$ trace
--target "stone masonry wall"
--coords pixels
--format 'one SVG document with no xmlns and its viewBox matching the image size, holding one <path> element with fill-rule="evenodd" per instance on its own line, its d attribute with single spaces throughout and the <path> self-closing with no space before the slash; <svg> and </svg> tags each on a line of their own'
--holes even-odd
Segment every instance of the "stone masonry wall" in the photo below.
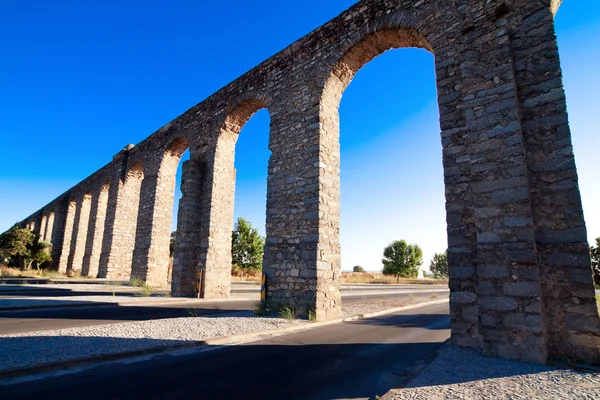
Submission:
<svg viewBox="0 0 600 400">
<path fill-rule="evenodd" d="M 418 47 L 434 53 L 446 193 L 452 334 L 453 344 L 472 347 L 487 355 L 543 363 L 549 358 L 567 358 L 599 363 L 600 321 L 595 305 L 588 248 L 570 136 L 553 19 L 560 2 L 548 0 L 363 0 L 178 117 L 136 146 L 131 145 L 116 155 L 111 163 L 25 221 L 33 229 L 42 223 L 42 214 L 55 210 L 53 242 L 60 245 L 59 269 L 64 271 L 80 229 L 73 229 L 77 204 L 68 202 L 89 193 L 95 194 L 110 181 L 103 231 L 90 223 L 103 217 L 92 203 L 86 244 L 103 241 L 98 272 L 99 277 L 122 278 L 136 277 L 155 285 L 164 284 L 175 170 L 181 154 L 189 146 L 190 158 L 184 166 L 172 287 L 175 296 L 225 297 L 229 295 L 231 259 L 231 233 L 235 182 L 234 153 L 238 133 L 254 112 L 267 107 L 271 118 L 267 196 L 267 233 L 263 269 L 268 277 L 268 299 L 277 304 L 292 304 L 303 313 L 313 312 L 318 320 L 337 318 L 341 313 L 339 221 L 339 105 L 342 94 L 358 70 L 381 53 L 395 48 Z M 199 293 L 195 290 L 198 273 L 202 276 Z"/>
</svg>

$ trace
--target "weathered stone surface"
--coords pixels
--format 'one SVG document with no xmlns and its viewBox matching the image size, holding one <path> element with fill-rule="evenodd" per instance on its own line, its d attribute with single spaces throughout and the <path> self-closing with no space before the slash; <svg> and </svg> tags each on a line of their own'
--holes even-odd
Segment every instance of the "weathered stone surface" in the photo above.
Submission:
<svg viewBox="0 0 600 400">
<path fill-rule="evenodd" d="M 340 164 L 338 108 L 342 94 L 360 68 L 380 54 L 393 48 L 416 47 L 435 53 L 435 62 L 445 185 L 451 301 L 452 343 L 475 348 L 488 355 L 543 363 L 549 357 L 598 360 L 599 316 L 591 308 L 594 298 L 588 247 L 569 129 L 553 21 L 557 1 L 481 0 L 364 0 L 204 100 L 136 146 L 129 146 L 115 156 L 112 162 L 21 223 L 50 239 L 55 266 L 61 271 L 80 269 L 81 249 L 85 247 L 82 272 L 103 277 L 135 277 L 156 285 L 166 282 L 170 219 L 176 166 L 183 151 L 189 147 L 191 159 L 184 166 L 172 287 L 174 295 L 216 298 L 229 295 L 235 170 L 233 166 L 235 144 L 241 128 L 256 111 L 267 108 L 271 118 L 267 199 L 267 236 L 263 266 L 268 278 L 268 297 L 276 303 L 291 304 L 322 321 L 340 316 L 339 172 Z M 92 196 L 87 225 L 88 205 L 81 203 L 87 194 Z"/>
</svg>

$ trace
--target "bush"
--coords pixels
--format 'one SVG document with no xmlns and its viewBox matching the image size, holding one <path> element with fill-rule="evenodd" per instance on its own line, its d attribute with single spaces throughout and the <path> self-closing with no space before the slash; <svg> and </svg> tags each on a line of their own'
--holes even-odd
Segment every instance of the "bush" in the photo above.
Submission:
<svg viewBox="0 0 600 400">
<path fill-rule="evenodd" d="M 353 272 L 358 273 L 364 273 L 366 272 L 364 268 L 362 266 L 358 265 L 353 267 Z"/>
</svg>

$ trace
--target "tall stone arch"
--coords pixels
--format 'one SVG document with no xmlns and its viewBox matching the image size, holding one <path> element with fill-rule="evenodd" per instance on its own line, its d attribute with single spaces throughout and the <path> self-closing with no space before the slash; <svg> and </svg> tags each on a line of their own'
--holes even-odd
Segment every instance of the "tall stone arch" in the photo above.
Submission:
<svg viewBox="0 0 600 400">
<path fill-rule="evenodd" d="M 92 197 L 92 201 L 86 242 L 82 268 L 82 276 L 96 277 L 98 273 L 102 242 L 103 241 L 110 183 L 109 181 L 105 181 L 95 193 Z"/>
<path fill-rule="evenodd" d="M 173 204 L 177 169 L 182 155 L 189 147 L 188 141 L 185 137 L 181 136 L 173 139 L 158 153 L 162 158 L 154 162 L 159 167 L 147 172 L 141 188 L 140 212 L 138 218 L 135 247 L 133 259 L 132 277 L 138 278 L 153 286 L 166 286 L 168 277 L 169 249 Z"/>
<path fill-rule="evenodd" d="M 235 148 L 239 133 L 248 120 L 258 111 L 268 107 L 267 102 L 258 98 L 249 96 L 228 107 L 223 120 L 215 131 L 214 139 L 199 151 L 192 148 L 191 159 L 184 164 L 181 189 L 182 195 L 179 206 L 176 246 L 174 259 L 172 289 L 175 296 L 197 295 L 203 298 L 221 298 L 229 296 L 231 281 L 231 231 L 233 223 L 235 183 L 235 170 L 234 166 Z M 197 282 L 198 276 L 202 277 L 201 282 Z M 199 283 L 200 293 L 195 285 Z"/>
<path fill-rule="evenodd" d="M 140 194 L 142 183 L 144 179 L 144 167 L 141 161 L 128 161 L 128 153 L 130 149 L 126 149 L 118 156 L 122 161 L 122 167 L 115 169 L 115 174 L 110 185 L 106 218 L 99 268 L 99 277 L 113 279 L 129 279 L 131 275 L 132 262 L 140 203 Z"/>
</svg>

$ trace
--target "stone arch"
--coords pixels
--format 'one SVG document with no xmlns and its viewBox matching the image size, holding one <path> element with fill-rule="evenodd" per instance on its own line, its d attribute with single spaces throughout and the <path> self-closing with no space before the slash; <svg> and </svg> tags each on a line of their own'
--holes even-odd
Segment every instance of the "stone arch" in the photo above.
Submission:
<svg viewBox="0 0 600 400">
<path fill-rule="evenodd" d="M 375 58 L 389 50 L 404 48 L 422 48 L 433 53 L 433 49 L 425 37 L 413 29 L 398 28 L 398 29 L 387 28 L 382 30 L 373 32 L 366 34 L 358 41 L 350 46 L 343 54 L 333 67 L 326 79 L 321 100 L 321 107 L 331 107 L 324 111 L 337 112 L 343 92 L 351 82 L 358 71 Z"/>
<path fill-rule="evenodd" d="M 68 262 L 70 257 L 71 251 L 71 245 L 74 228 L 75 217 L 77 210 L 77 202 L 75 198 L 70 198 L 72 199 L 68 202 L 67 209 L 65 215 L 64 226 L 62 234 L 63 238 L 62 243 L 62 247 L 58 264 L 58 271 L 61 273 L 67 273 L 68 266 Z"/>
<path fill-rule="evenodd" d="M 133 255 L 132 277 L 140 279 L 153 286 L 165 286 L 168 280 L 169 248 L 172 220 L 172 214 L 175 191 L 177 170 L 181 157 L 189 147 L 188 139 L 183 136 L 178 136 L 167 143 L 162 152 L 160 164 L 157 172 L 145 178 L 141 190 L 142 203 L 146 206 L 140 208 L 137 225 L 135 248 Z"/>
<path fill-rule="evenodd" d="M 71 274 L 83 271 L 82 270 L 83 260 L 87 238 L 90 214 L 91 210 L 92 196 L 92 192 L 86 192 L 81 198 L 77 205 L 77 210 L 74 221 L 74 224 L 71 241 L 71 248 L 68 261 L 67 272 Z"/>
<path fill-rule="evenodd" d="M 193 296 L 198 295 L 204 298 L 221 298 L 229 296 L 231 281 L 231 230 L 233 223 L 235 186 L 236 173 L 234 164 L 236 144 L 241 130 L 254 114 L 263 109 L 268 108 L 268 103 L 259 96 L 247 96 L 228 106 L 222 123 L 219 123 L 215 143 L 202 155 L 191 153 L 191 159 L 184 164 L 182 183 L 182 198 L 179 205 L 176 248 L 174 260 L 172 286 L 174 296 Z M 199 294 L 196 288 L 196 274 L 198 270 L 203 271 Z"/>
<path fill-rule="evenodd" d="M 84 276 L 96 277 L 98 275 L 101 250 L 103 241 L 110 185 L 110 181 L 106 180 L 92 200 L 85 252 L 83 259 L 82 274 Z"/>
</svg>

